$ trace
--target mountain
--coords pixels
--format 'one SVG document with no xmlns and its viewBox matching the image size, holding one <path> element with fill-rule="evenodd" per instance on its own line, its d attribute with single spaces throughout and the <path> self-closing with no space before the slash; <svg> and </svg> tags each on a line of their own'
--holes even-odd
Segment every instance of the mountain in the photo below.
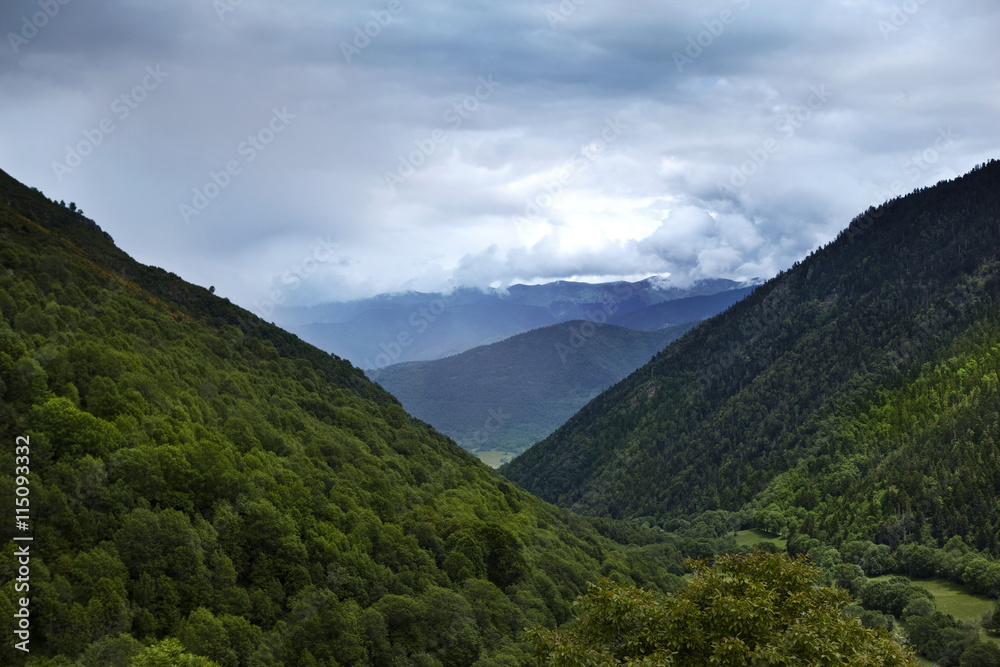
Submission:
<svg viewBox="0 0 1000 667">
<path fill-rule="evenodd" d="M 865 538 L 892 547 L 907 543 L 940 545 L 953 538 L 996 556 L 1000 547 L 1000 303 L 1000 161 L 990 161 L 965 176 L 891 200 L 858 216 L 834 241 L 760 287 L 724 313 L 702 324 L 617 385 L 597 397 L 552 435 L 500 469 L 510 480 L 550 501 L 586 513 L 618 517 L 677 517 L 708 509 L 744 510 L 756 526 L 838 545 Z"/>
<path fill-rule="evenodd" d="M 733 281 L 718 279 L 700 281 L 687 288 L 668 287 L 658 277 L 641 281 L 593 284 L 562 281 L 541 285 L 515 285 L 503 291 L 457 288 L 446 295 L 410 292 L 342 303 L 329 303 L 307 308 L 279 307 L 272 312 L 275 322 L 321 348 L 349 360 L 367 371 L 403 362 L 435 360 L 534 329 L 572 320 L 605 321 L 601 318 L 623 318 L 653 306 L 679 299 L 713 295 L 747 288 Z M 711 302 L 698 305 L 696 301 L 686 307 L 689 312 L 680 320 L 680 313 L 666 310 L 635 319 L 645 331 L 703 318 L 700 312 L 719 312 Z"/>
<path fill-rule="evenodd" d="M 596 395 L 622 379 L 696 324 L 692 323 L 646 333 L 587 321 L 572 321 L 519 334 L 508 339 L 436 361 L 402 363 L 368 373 L 370 377 L 399 399 L 408 412 L 431 424 L 470 451 L 497 451 L 513 457 L 552 432 Z"/>
<path fill-rule="evenodd" d="M 651 331 L 684 323 L 701 321 L 722 312 L 751 293 L 756 287 L 752 286 L 729 290 L 710 295 L 685 297 L 653 305 L 625 314 L 612 316 L 608 321 L 619 326 L 642 331 Z"/>
<path fill-rule="evenodd" d="M 394 398 L 352 366 L 163 269 L 137 264 L 91 221 L 0 172 L 0 441 L 0 504 L 13 514 L 0 568 L 1 663 L 121 666 L 132 664 L 248 665 L 387 664 L 462 665 L 531 664 L 523 627 L 569 620 L 572 601 L 602 575 L 670 591 L 680 584 L 680 558 L 715 548 L 697 539 L 581 519 L 519 490 L 428 425 L 408 415 Z M 639 535 L 641 541 L 625 547 L 605 537 L 602 532 Z"/>
</svg>

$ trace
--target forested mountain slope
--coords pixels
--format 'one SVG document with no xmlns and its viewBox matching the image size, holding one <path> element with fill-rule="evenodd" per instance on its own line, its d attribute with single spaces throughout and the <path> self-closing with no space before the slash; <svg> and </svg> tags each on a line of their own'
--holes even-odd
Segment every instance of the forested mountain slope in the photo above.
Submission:
<svg viewBox="0 0 1000 667">
<path fill-rule="evenodd" d="M 408 412 L 434 426 L 468 450 L 497 450 L 519 453 L 554 431 L 592 398 L 631 373 L 696 323 L 647 332 L 587 321 L 573 321 L 529 331 L 502 341 L 439 360 L 397 364 L 368 374 L 399 399 Z"/>
<path fill-rule="evenodd" d="M 667 590 L 677 583 L 677 551 L 659 545 L 627 550 L 597 533 L 591 524 L 515 488 L 445 437 L 406 414 L 397 401 L 356 369 L 164 270 L 135 263 L 92 222 L 0 173 L 0 437 L 0 504 L 8 513 L 8 530 L 30 541 L 30 590 L 18 584 L 16 549 L 29 543 L 6 540 L 0 550 L 1 664 L 22 664 L 28 655 L 13 648 L 14 614 L 30 599 L 30 658 L 37 665 L 127 665 L 142 650 L 164 655 L 182 650 L 226 665 L 508 665 L 528 662 L 521 628 L 539 621 L 565 621 L 586 580 L 606 574 Z M 16 528 L 13 518 L 16 485 L 28 488 L 27 530 Z M 26 480 L 15 480 L 16 465 L 31 468 Z"/>
<path fill-rule="evenodd" d="M 667 348 L 646 366 L 600 396 L 555 433 L 501 470 L 511 479 L 551 501 L 589 513 L 614 516 L 676 516 L 710 508 L 751 508 L 759 526 L 805 533 L 835 542 L 863 537 L 894 545 L 909 538 L 941 542 L 954 534 L 996 554 L 1000 532 L 1000 192 L 1000 162 L 992 161 L 963 177 L 895 199 L 856 218 L 836 240 L 757 289 L 753 294 Z"/>
<path fill-rule="evenodd" d="M 642 309 L 628 313 L 617 314 L 608 320 L 611 324 L 642 331 L 651 331 L 668 326 L 674 326 L 687 322 L 701 321 L 722 312 L 751 293 L 757 287 L 743 287 L 715 294 L 692 296 L 652 305 Z"/>
</svg>

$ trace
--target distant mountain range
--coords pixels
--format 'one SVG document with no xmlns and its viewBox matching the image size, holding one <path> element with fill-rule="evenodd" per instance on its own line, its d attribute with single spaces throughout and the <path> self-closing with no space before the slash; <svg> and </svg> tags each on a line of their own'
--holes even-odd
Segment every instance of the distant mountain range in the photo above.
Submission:
<svg viewBox="0 0 1000 667">
<path fill-rule="evenodd" d="M 724 279 L 703 280 L 687 288 L 668 287 L 659 277 L 641 281 L 592 284 L 562 281 L 541 285 L 515 285 L 504 291 L 458 288 L 449 294 L 408 292 L 342 303 L 330 303 L 312 307 L 278 308 L 273 315 L 276 323 L 318 347 L 343 358 L 368 371 L 403 362 L 439 359 L 534 329 L 573 320 L 590 320 L 648 331 L 709 317 L 746 295 L 753 286 Z"/>
<path fill-rule="evenodd" d="M 684 323 L 701 321 L 722 312 L 754 291 L 757 286 L 748 286 L 708 295 L 691 296 L 656 304 L 628 313 L 619 314 L 609 320 L 613 324 L 627 328 L 642 331 L 653 331 L 668 326 L 673 326 Z"/>
<path fill-rule="evenodd" d="M 601 391 L 620 381 L 697 323 L 691 323 L 648 332 L 578 320 L 532 330 L 501 341 L 439 360 L 398 364 L 370 372 L 369 376 L 398 398 L 409 413 L 433 425 L 468 450 L 495 453 L 484 457 L 514 456 L 551 433 Z"/>
</svg>

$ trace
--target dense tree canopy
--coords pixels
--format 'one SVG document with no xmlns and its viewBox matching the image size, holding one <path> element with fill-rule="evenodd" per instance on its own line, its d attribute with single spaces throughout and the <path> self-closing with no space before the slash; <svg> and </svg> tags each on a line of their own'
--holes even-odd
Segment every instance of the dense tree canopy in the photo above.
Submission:
<svg viewBox="0 0 1000 667">
<path fill-rule="evenodd" d="M 578 602 L 580 617 L 576 624 L 557 630 L 535 629 L 532 638 L 540 661 L 554 667 L 578 667 L 626 664 L 634 665 L 735 666 L 764 665 L 878 665 L 882 667 L 917 665 L 915 657 L 881 628 L 867 628 L 843 612 L 851 600 L 844 590 L 817 586 L 821 575 L 815 565 L 780 554 L 755 553 L 720 557 L 711 566 L 706 560 L 693 563 L 694 579 L 686 589 L 669 596 L 604 580 L 592 586 Z"/>
</svg>

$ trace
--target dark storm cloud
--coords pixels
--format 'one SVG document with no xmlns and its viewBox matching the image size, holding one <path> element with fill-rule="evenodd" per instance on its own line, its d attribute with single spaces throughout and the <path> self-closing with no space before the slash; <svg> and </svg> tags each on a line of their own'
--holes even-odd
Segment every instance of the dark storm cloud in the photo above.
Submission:
<svg viewBox="0 0 1000 667">
<path fill-rule="evenodd" d="M 388 291 L 582 277 L 666 274 L 679 283 L 702 277 L 767 278 L 829 240 L 866 206 L 961 173 L 998 153 L 997 4 L 983 0 L 824 1 L 725 0 L 703 3 L 623 2 L 429 2 L 378 0 L 356 3 L 189 0 L 180 2 L 16 0 L 0 8 L 3 35 L 0 167 L 58 199 L 75 200 L 131 253 L 250 305 L 284 284 L 283 297 L 301 303 Z"/>
</svg>

